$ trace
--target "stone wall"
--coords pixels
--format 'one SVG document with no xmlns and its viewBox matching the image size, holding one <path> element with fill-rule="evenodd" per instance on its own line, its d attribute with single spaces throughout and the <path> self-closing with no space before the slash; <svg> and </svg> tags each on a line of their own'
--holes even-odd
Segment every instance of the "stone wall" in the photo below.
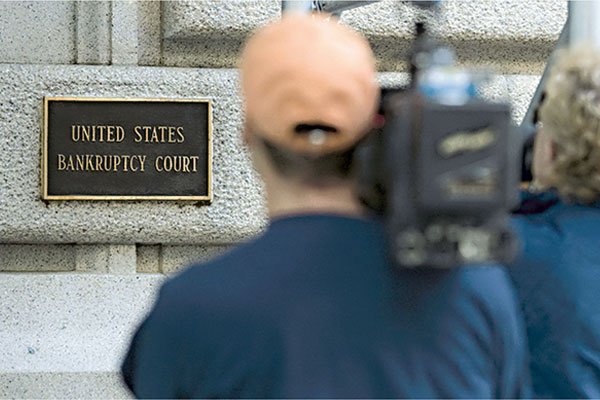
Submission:
<svg viewBox="0 0 600 400">
<path fill-rule="evenodd" d="M 0 292 L 4 301 L 0 311 L 0 397 L 34 398 L 127 396 L 117 377 L 117 368 L 130 334 L 151 304 L 161 279 L 195 260 L 207 259 L 260 232 L 266 222 L 262 188 L 239 138 L 241 116 L 237 82 L 236 59 L 243 41 L 254 28 L 280 16 L 280 5 L 276 0 L 236 1 L 200 1 L 183 0 L 166 2 L 120 1 L 0 2 Z M 213 179 L 214 201 L 209 206 L 183 202 L 137 201 L 41 201 L 40 196 L 40 143 L 43 96 L 210 98 L 213 102 Z M 473 2 L 445 1 L 436 32 L 456 48 L 461 65 L 492 68 L 496 74 L 486 90 L 487 97 L 511 99 L 515 121 L 523 117 L 547 58 L 565 21 L 567 4 L 559 0 L 490 0 Z M 390 84 L 406 81 L 404 57 L 410 44 L 415 9 L 402 2 L 386 0 L 343 13 L 341 21 L 365 33 L 377 54 L 381 83 Z"/>
</svg>

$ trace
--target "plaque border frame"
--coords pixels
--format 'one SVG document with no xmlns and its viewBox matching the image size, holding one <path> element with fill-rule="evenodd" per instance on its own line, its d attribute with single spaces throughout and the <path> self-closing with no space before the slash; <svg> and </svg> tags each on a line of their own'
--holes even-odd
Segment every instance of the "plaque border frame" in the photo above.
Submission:
<svg viewBox="0 0 600 400">
<path fill-rule="evenodd" d="M 43 100 L 41 166 L 41 198 L 45 201 L 77 200 L 92 201 L 134 201 L 139 200 L 170 201 L 198 201 L 211 203 L 213 199 L 212 176 L 213 152 L 213 108 L 212 99 L 206 98 L 130 98 L 108 97 L 84 97 L 62 96 L 44 96 Z M 207 187 L 208 191 L 206 196 L 182 195 L 48 195 L 48 105 L 50 101 L 95 102 L 166 102 L 197 103 L 207 103 L 208 109 L 208 114 L 207 118 L 208 130 L 207 147 L 208 151 L 207 164 Z"/>
</svg>

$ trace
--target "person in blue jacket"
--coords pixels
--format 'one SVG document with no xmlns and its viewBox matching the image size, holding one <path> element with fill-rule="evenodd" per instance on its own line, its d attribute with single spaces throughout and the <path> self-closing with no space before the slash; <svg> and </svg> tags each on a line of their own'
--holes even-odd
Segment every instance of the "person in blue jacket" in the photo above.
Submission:
<svg viewBox="0 0 600 400">
<path fill-rule="evenodd" d="M 600 398 L 600 51 L 584 48 L 577 48 L 560 53 L 551 71 L 545 97 L 539 111 L 538 131 L 534 145 L 533 174 L 536 191 L 524 194 L 521 206 L 514 217 L 514 224 L 523 244 L 522 254 L 510 269 L 524 313 L 531 356 L 531 370 L 534 393 L 540 397 L 575 398 Z"/>
<path fill-rule="evenodd" d="M 354 178 L 350 166 L 357 143 L 370 131 L 378 104 L 375 61 L 366 39 L 331 19 L 290 14 L 260 30 L 246 43 L 241 62 L 241 85 L 245 103 L 244 139 L 265 185 L 270 222 L 262 235 L 207 263 L 195 265 L 165 283 L 153 308 L 137 331 L 122 366 L 124 381 L 139 398 L 506 398 L 528 396 L 528 376 L 524 333 L 508 274 L 498 265 L 481 265 L 451 270 L 411 270 L 396 268 L 387 256 L 383 225 L 366 214 L 354 192 Z"/>
</svg>

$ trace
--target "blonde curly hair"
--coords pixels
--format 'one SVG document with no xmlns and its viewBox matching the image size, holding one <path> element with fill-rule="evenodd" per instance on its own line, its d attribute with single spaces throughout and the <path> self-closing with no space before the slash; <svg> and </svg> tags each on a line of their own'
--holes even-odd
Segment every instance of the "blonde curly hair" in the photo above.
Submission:
<svg viewBox="0 0 600 400">
<path fill-rule="evenodd" d="M 554 141 L 554 154 L 552 183 L 564 200 L 585 203 L 590 203 L 600 199 L 600 52 L 588 46 L 572 48 L 558 52 L 546 89 L 546 96 L 540 108 L 540 118 L 544 132 Z"/>
</svg>

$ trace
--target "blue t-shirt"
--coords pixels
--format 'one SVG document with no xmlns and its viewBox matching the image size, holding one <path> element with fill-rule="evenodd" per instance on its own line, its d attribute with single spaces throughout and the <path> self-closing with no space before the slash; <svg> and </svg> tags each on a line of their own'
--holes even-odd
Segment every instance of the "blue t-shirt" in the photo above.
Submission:
<svg viewBox="0 0 600 400">
<path fill-rule="evenodd" d="M 303 215 L 274 220 L 262 236 L 206 264 L 194 266 L 167 282 L 163 287 L 154 308 L 135 335 L 123 367 L 124 380 L 139 398 L 191 397 L 196 398 L 397 398 L 401 397 L 452 398 L 514 398 L 528 395 L 528 374 L 524 336 L 511 286 L 503 268 L 491 265 L 447 270 L 409 270 L 396 268 L 388 262 L 382 225 L 373 221 L 329 215 Z"/>
<path fill-rule="evenodd" d="M 547 192 L 537 195 L 525 194 L 521 208 L 512 220 L 523 245 L 522 253 L 509 270 L 515 285 L 525 319 L 530 351 L 532 383 L 535 395 L 539 397 L 570 398 L 600 398 L 600 203 L 589 206 L 562 203 L 554 193 Z"/>
</svg>

